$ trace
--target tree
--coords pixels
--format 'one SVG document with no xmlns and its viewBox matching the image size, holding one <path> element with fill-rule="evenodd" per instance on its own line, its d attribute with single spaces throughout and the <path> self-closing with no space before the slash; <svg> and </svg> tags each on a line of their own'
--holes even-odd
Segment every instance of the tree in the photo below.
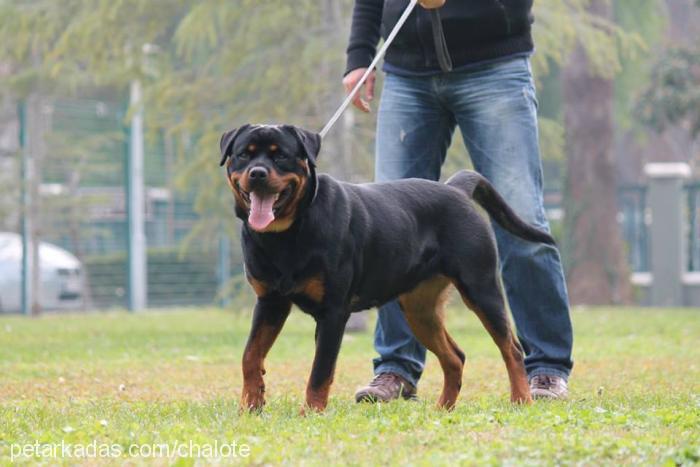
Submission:
<svg viewBox="0 0 700 467">
<path fill-rule="evenodd" d="M 674 141 L 676 150 L 675 160 L 689 161 L 696 167 L 700 160 L 700 91 L 700 37 L 696 28 L 694 36 L 692 31 L 679 31 L 680 27 L 674 25 L 674 43 L 663 54 L 659 54 L 653 63 L 648 84 L 636 101 L 636 110 L 642 122 L 649 128 L 655 129 L 657 137 L 670 139 L 668 134 L 675 133 L 676 139 L 683 142 Z M 697 20 L 700 16 L 700 0 L 694 0 L 696 10 L 689 13 L 684 9 L 677 11 L 671 9 L 672 17 L 676 22 Z M 674 3 L 676 10 L 685 5 Z"/>
<path fill-rule="evenodd" d="M 617 38 L 607 31 L 614 31 L 611 4 L 605 0 L 592 0 L 586 7 L 585 13 L 597 19 L 601 27 L 581 32 L 578 42 L 566 64 L 563 75 L 563 88 L 565 103 L 565 121 L 567 148 L 567 160 L 565 206 L 565 242 L 567 273 L 571 302 L 591 304 L 625 303 L 631 300 L 631 289 L 622 240 L 617 221 L 617 188 L 613 150 L 613 75 L 620 70 L 619 47 L 611 47 Z M 600 45 L 591 51 L 589 42 L 598 36 Z M 599 46 L 606 42 L 609 48 Z"/>
<path fill-rule="evenodd" d="M 672 125 L 680 125 L 688 131 L 692 138 L 697 138 L 700 133 L 700 43 L 697 48 L 672 48 L 654 65 L 651 82 L 640 100 L 639 107 L 642 118 L 647 124 L 660 131 Z"/>
<path fill-rule="evenodd" d="M 145 92 L 146 123 L 151 134 L 163 134 L 173 143 L 178 189 L 193 194 L 200 219 L 191 236 L 206 244 L 215 244 L 223 223 L 232 236 L 237 230 L 230 197 L 218 164 L 218 143 L 221 132 L 247 122 L 287 122 L 319 130 L 343 97 L 340 83 L 352 0 L 315 2 L 302 0 L 292 3 L 281 0 L 228 2 L 223 0 L 35 0 L 20 2 L 0 0 L 0 61 L 12 67 L 14 74 L 0 85 L 10 86 L 14 95 L 25 95 L 30 91 L 53 95 L 98 90 L 123 97 L 131 79 L 141 79 Z M 540 0 L 535 3 L 535 38 L 538 50 L 533 63 L 538 79 L 546 75 L 553 65 L 562 64 L 579 41 L 584 44 L 587 60 L 597 70 L 619 70 L 619 52 L 639 44 L 638 37 L 626 34 L 611 21 L 585 11 L 590 0 Z M 375 119 L 347 117 L 345 128 L 340 124 L 327 139 L 320 160 L 321 168 L 350 179 L 371 179 Z M 543 146 L 548 154 L 564 154 L 562 121 L 547 120 L 542 123 Z M 453 148 L 449 162 L 456 168 L 467 165 L 467 153 Z M 612 202 L 606 191 L 604 205 Z"/>
</svg>

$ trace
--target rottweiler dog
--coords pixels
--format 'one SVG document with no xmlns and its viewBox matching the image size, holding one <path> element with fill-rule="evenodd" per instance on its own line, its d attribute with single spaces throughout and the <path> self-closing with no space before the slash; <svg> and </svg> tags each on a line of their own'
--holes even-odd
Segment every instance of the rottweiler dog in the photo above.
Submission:
<svg viewBox="0 0 700 467">
<path fill-rule="evenodd" d="M 460 391 L 465 355 L 445 329 L 442 309 L 452 284 L 459 292 L 465 304 L 475 312 L 499 348 L 509 376 L 513 403 L 531 402 L 521 346 L 511 329 L 499 283 L 496 248 L 490 224 L 478 211 L 473 201 L 481 205 L 500 226 L 515 235 L 532 242 L 555 243 L 551 236 L 525 223 L 517 216 L 485 178 L 472 171 L 460 171 L 444 184 L 420 179 L 409 179 L 385 183 L 349 184 L 315 171 L 321 142 L 317 134 L 289 125 L 245 125 L 221 136 L 221 164 L 226 166 L 227 179 L 234 196 L 236 215 L 242 219 L 242 245 L 247 279 L 258 297 L 242 362 L 244 383 L 241 406 L 252 411 L 264 406 L 264 359 L 281 331 L 293 303 L 316 320 L 316 351 L 306 391 L 306 407 L 320 411 L 326 407 L 346 322 L 352 312 L 364 310 L 397 298 L 416 337 L 439 358 L 445 380 L 438 406 L 452 409 Z"/>
</svg>

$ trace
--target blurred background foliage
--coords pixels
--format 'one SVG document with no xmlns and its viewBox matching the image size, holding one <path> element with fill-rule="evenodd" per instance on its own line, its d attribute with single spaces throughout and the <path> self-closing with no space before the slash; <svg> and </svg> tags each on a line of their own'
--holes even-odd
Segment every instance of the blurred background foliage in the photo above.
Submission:
<svg viewBox="0 0 700 467">
<path fill-rule="evenodd" d="M 230 200 L 221 194 L 227 192 L 215 161 L 220 134 L 226 129 L 247 122 L 288 122 L 314 129 L 321 128 L 343 96 L 340 84 L 352 5 L 351 0 L 285 2 L 280 0 L 261 1 L 113 0 L 33 0 L 20 2 L 0 1 L 0 58 L 12 68 L 12 74 L 3 78 L 2 84 L 19 96 L 30 92 L 125 95 L 130 80 L 141 79 L 145 87 L 146 124 L 152 135 L 161 130 L 176 142 L 178 156 L 177 187 L 197 193 L 197 210 L 204 215 L 197 235 L 213 233 L 222 213 L 230 213 Z M 556 86 L 541 86 L 564 62 L 577 40 L 583 43 L 597 72 L 610 76 L 621 72 L 624 59 L 634 60 L 647 47 L 634 19 L 628 29 L 587 12 L 587 1 L 539 0 L 536 4 L 534 71 L 540 85 L 540 100 L 547 102 L 540 126 L 544 159 L 564 159 L 564 134 L 561 117 L 561 97 Z M 354 180 L 371 180 L 374 117 L 356 116 L 352 121 L 351 158 L 335 159 L 340 138 L 329 138 L 321 158 L 323 169 Z M 624 14 L 659 19 L 657 0 L 619 0 L 619 10 Z M 453 145 L 445 173 L 470 165 L 462 144 Z"/>
<path fill-rule="evenodd" d="M 189 237 L 214 245 L 223 227 L 235 238 L 237 230 L 230 197 L 218 164 L 218 141 L 223 131 L 247 122 L 285 122 L 319 130 L 343 98 L 341 83 L 352 5 L 352 0 L 235 0 L 0 0 L 0 89 L 6 99 L 20 100 L 32 95 L 86 97 L 127 103 L 129 83 L 138 79 L 144 87 L 145 121 L 150 141 L 165 141 L 174 155 L 170 187 L 193 197 L 198 220 Z M 650 126 L 661 131 L 672 125 L 686 127 L 694 138 L 700 129 L 698 43 L 678 45 L 683 40 L 669 38 L 674 8 L 682 10 L 690 0 L 599 0 L 609 5 L 613 14 L 604 16 L 590 7 L 598 0 L 536 0 L 534 11 L 536 52 L 532 61 L 538 87 L 542 151 L 548 188 L 566 190 L 567 141 L 562 73 L 577 46 L 582 46 L 591 74 L 614 82 L 614 122 L 618 153 L 628 140 L 647 141 Z M 351 182 L 371 180 L 373 169 L 374 117 L 348 112 L 325 141 L 320 159 L 321 169 Z M 71 138 L 64 135 L 51 141 L 54 156 L 70 160 L 72 180 L 84 178 L 96 167 L 83 163 L 95 151 L 96 140 Z M 445 175 L 471 165 L 460 138 L 455 138 L 444 171 Z M 618 154 L 618 169 L 630 164 L 626 154 Z M 635 179 L 634 169 L 624 170 L 620 179 Z M 83 210 L 62 206 L 68 212 L 78 217 Z M 122 114 L 126 124 L 130 113 Z"/>
</svg>

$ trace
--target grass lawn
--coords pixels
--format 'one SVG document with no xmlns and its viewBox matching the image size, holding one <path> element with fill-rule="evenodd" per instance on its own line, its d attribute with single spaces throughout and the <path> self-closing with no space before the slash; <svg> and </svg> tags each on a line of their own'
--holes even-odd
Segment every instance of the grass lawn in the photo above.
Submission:
<svg viewBox="0 0 700 467">
<path fill-rule="evenodd" d="M 313 354 L 313 320 L 295 311 L 267 361 L 267 405 L 262 415 L 238 415 L 237 402 L 241 387 L 240 358 L 248 329 L 249 314 L 207 310 L 185 310 L 131 315 L 124 313 L 0 318 L 0 463 L 10 463 L 13 448 L 38 442 L 40 451 L 62 442 L 73 449 L 72 456 L 90 455 L 89 444 L 103 450 L 105 445 L 127 451 L 132 444 L 153 451 L 161 444 L 186 443 L 207 450 L 206 443 L 236 443 L 238 457 L 225 457 L 223 463 L 336 465 L 341 464 L 585 464 L 691 464 L 700 460 L 700 310 L 582 309 L 574 310 L 576 366 L 570 384 L 571 398 L 568 402 L 538 403 L 523 408 L 509 405 L 506 372 L 495 347 L 472 314 L 456 306 L 450 313 L 448 328 L 468 355 L 462 393 L 456 409 L 449 413 L 433 408 L 442 383 L 438 362 L 431 356 L 419 388 L 420 402 L 401 401 L 383 405 L 356 405 L 352 400 L 354 389 L 371 378 L 371 333 L 346 335 L 327 413 L 302 417 L 298 415 Z M 203 459 L 159 458 L 157 464 L 200 465 Z M 98 461 L 102 463 L 150 463 L 155 459 L 137 456 Z M 95 464 L 95 458 L 61 458 L 65 464 Z M 19 457 L 14 461 L 56 463 L 56 459 Z"/>
</svg>

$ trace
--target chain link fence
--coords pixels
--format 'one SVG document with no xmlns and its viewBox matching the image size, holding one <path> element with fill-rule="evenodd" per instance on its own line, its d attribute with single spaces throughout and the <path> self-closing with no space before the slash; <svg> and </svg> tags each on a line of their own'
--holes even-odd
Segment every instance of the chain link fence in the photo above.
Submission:
<svg viewBox="0 0 700 467">
<path fill-rule="evenodd" d="M 27 139 L 26 146 L 32 151 L 34 179 L 25 178 L 12 189 L 21 192 L 22 188 L 36 197 L 32 208 L 24 211 L 32 220 L 32 228 L 23 235 L 13 234 L 0 243 L 0 311 L 17 312 L 22 308 L 17 277 L 9 278 L 21 273 L 21 241 L 37 240 L 39 275 L 34 292 L 40 309 L 103 309 L 128 306 L 128 253 L 127 176 L 128 139 L 126 105 L 107 101 L 83 99 L 37 99 L 27 104 L 23 119 L 20 111 L 16 131 Z M 243 272 L 239 249 L 231 248 L 227 239 L 213 246 L 188 239 L 198 218 L 193 208 L 192 196 L 173 189 L 176 162 L 170 146 L 161 134 L 146 139 L 144 159 L 145 205 L 145 228 L 147 243 L 147 303 L 149 307 L 209 305 L 224 299 L 225 291 L 234 292 L 240 289 L 240 283 L 230 279 Z M 3 230 L 22 233 L 22 209 L 15 209 L 12 218 L 5 218 Z M 15 154 L 5 154 L 3 167 L 22 179 L 18 165 L 6 161 L 20 161 L 22 148 L 17 147 Z M 14 200 L 21 207 L 21 193 L 15 193 Z"/>
<path fill-rule="evenodd" d="M 0 181 L 6 189 L 0 207 L 0 312 L 19 312 L 22 308 L 22 246 L 36 239 L 40 275 L 34 280 L 39 310 L 128 308 L 129 267 L 127 185 L 128 138 L 126 104 L 96 99 L 36 99 L 27 103 L 23 113 L 5 102 L 0 109 Z M 246 290 L 240 248 L 224 236 L 214 244 L 197 241 L 193 231 L 198 219 L 191 194 L 174 189 L 177 161 L 170 141 L 158 134 L 146 138 L 144 164 L 145 198 L 145 230 L 147 242 L 147 303 L 148 307 L 199 306 L 225 302 Z M 630 268 L 634 272 L 650 271 L 648 229 L 650 220 L 646 204 L 646 187 L 625 185 L 618 190 L 621 226 Z M 700 271 L 700 183 L 694 182 L 686 186 L 688 212 L 688 271 Z M 565 213 L 561 207 L 561 195 L 550 190 L 547 194 L 547 208 L 556 231 Z M 22 170 L 23 151 L 31 150 L 33 167 Z M 31 208 L 23 205 L 23 194 L 34 198 Z M 30 230 L 21 221 L 28 217 L 32 220 Z M 29 169 L 34 170 L 34 178 L 26 177 Z"/>
</svg>

